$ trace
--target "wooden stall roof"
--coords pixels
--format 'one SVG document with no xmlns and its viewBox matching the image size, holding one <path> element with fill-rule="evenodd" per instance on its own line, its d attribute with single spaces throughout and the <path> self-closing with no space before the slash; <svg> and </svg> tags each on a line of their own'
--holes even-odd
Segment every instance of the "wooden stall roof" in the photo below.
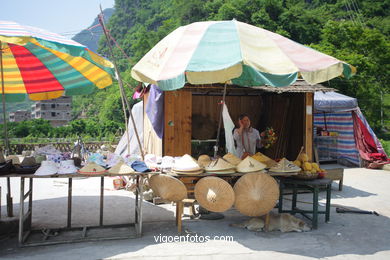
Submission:
<svg viewBox="0 0 390 260">
<path fill-rule="evenodd" d="M 255 92 L 282 93 L 312 93 L 318 91 L 328 92 L 333 91 L 338 91 L 333 88 L 329 88 L 319 84 L 311 85 L 303 80 L 298 80 L 290 86 L 282 87 L 262 86 L 244 87 L 233 85 L 227 85 L 227 92 L 230 93 L 234 92 L 238 94 L 237 92 L 242 92 L 243 95 Z M 193 92 L 202 92 L 198 94 L 208 94 L 204 92 L 210 92 L 211 93 L 216 90 L 220 91 L 224 86 L 223 84 L 212 84 L 196 85 L 186 84 L 185 88 L 189 89 Z"/>
<path fill-rule="evenodd" d="M 336 89 L 332 88 L 324 87 L 323 85 L 319 84 L 311 85 L 305 81 L 303 80 L 297 80 L 296 82 L 289 86 L 285 87 L 281 87 L 263 86 L 256 86 L 251 88 L 255 89 L 264 90 L 264 91 L 269 92 L 282 93 L 289 92 L 293 92 L 298 93 L 296 92 L 307 93 L 312 93 L 318 91 L 328 92 L 332 91 L 336 91 Z"/>
</svg>

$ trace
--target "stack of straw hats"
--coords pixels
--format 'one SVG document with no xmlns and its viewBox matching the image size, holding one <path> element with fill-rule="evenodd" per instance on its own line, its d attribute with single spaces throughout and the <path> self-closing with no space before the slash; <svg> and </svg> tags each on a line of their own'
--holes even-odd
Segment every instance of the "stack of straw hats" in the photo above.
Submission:
<svg viewBox="0 0 390 260">
<path fill-rule="evenodd" d="M 301 168 L 296 165 L 290 161 L 289 161 L 285 158 L 283 158 L 275 165 L 269 169 L 269 171 L 274 172 L 286 172 L 284 173 L 291 172 L 297 172 L 301 171 Z"/>
<path fill-rule="evenodd" d="M 210 162 L 210 163 L 205 169 L 207 173 L 218 174 L 226 174 L 235 173 L 236 171 L 236 170 L 235 166 L 231 164 L 222 158 L 217 158 L 219 159 Z"/>
<path fill-rule="evenodd" d="M 241 173 L 259 172 L 266 168 L 266 165 L 256 160 L 249 156 L 247 156 L 244 160 L 237 165 L 237 171 Z"/>
<path fill-rule="evenodd" d="M 103 167 L 99 165 L 94 162 L 88 162 L 86 165 L 79 170 L 77 171 L 81 174 L 90 175 L 100 174 L 104 174 L 106 171 Z"/>
<path fill-rule="evenodd" d="M 277 164 L 277 162 L 265 155 L 259 152 L 256 153 L 256 154 L 252 156 L 252 158 L 264 164 L 266 164 L 267 168 L 271 168 L 272 167 L 276 164 Z"/>
<path fill-rule="evenodd" d="M 132 168 L 122 161 L 119 162 L 108 170 L 108 173 L 111 174 L 119 174 L 117 175 L 126 174 L 130 174 L 135 172 Z"/>
<path fill-rule="evenodd" d="M 233 154 L 231 153 L 227 153 L 227 154 L 223 156 L 223 160 L 224 159 L 231 164 L 235 166 L 237 166 L 242 160 Z"/>
<path fill-rule="evenodd" d="M 187 175 L 196 175 L 201 173 L 204 171 L 202 167 L 200 167 L 196 160 L 191 156 L 187 154 L 185 154 L 185 155 L 175 161 L 172 171 L 173 173 Z"/>
<path fill-rule="evenodd" d="M 205 154 L 202 154 L 204 155 L 200 155 L 198 158 L 198 161 L 197 161 L 199 165 L 200 166 L 204 168 L 208 166 L 210 164 L 211 160 L 210 156 Z"/>
<path fill-rule="evenodd" d="M 203 178 L 197 182 L 196 186 L 194 191 L 196 200 L 198 201 L 199 205 L 208 210 L 214 212 L 223 212 L 231 208 L 234 202 L 235 197 L 233 189 L 228 182 L 220 178 L 211 176 Z"/>
<path fill-rule="evenodd" d="M 171 176 L 163 174 L 158 174 L 160 175 L 154 175 L 149 179 L 149 183 L 155 195 L 159 196 L 163 199 L 176 202 L 180 201 L 186 198 L 187 196 L 187 190 L 184 184 L 179 180 Z"/>
<path fill-rule="evenodd" d="M 279 188 L 277 183 L 275 179 L 265 173 L 248 173 L 243 176 L 238 180 L 234 186 L 235 200 L 235 208 L 241 213 L 247 216 L 253 217 L 265 215 L 274 208 L 279 197 Z"/>
</svg>

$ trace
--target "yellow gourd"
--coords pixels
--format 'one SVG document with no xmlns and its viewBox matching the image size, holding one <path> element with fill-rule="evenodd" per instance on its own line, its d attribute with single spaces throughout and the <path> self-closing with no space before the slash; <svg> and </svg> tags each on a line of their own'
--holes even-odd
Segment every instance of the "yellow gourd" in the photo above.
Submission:
<svg viewBox="0 0 390 260">
<path fill-rule="evenodd" d="M 319 165 L 316 163 L 312 163 L 312 168 L 314 168 L 318 173 L 320 170 Z"/>
<path fill-rule="evenodd" d="M 293 162 L 296 166 L 301 167 L 301 162 L 298 160 L 296 160 Z"/>
<path fill-rule="evenodd" d="M 312 167 L 312 164 L 308 162 L 304 162 L 306 163 L 303 163 L 303 169 L 306 171 L 311 171 Z"/>
</svg>

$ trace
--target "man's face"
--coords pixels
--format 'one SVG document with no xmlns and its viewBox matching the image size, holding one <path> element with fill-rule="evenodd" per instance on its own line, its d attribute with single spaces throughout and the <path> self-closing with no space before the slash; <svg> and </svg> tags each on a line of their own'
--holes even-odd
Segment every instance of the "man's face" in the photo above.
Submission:
<svg viewBox="0 0 390 260">
<path fill-rule="evenodd" d="M 241 121 L 244 126 L 244 128 L 249 128 L 250 126 L 250 120 L 246 115 Z"/>
</svg>

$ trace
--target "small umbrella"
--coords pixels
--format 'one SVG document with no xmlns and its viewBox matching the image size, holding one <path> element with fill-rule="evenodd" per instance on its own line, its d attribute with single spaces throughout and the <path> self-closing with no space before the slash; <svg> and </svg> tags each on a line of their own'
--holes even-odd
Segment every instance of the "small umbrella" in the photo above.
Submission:
<svg viewBox="0 0 390 260">
<path fill-rule="evenodd" d="M 89 50 L 84 46 L 74 41 L 57 34 L 53 33 L 34 27 L 21 25 L 14 22 L 4 21 L 0 21 L 0 50 L 1 90 L 3 103 L 4 123 L 6 123 L 5 114 L 5 102 L 16 102 L 25 100 L 27 97 L 32 100 L 42 100 L 58 98 L 63 95 L 72 96 L 92 93 L 97 88 L 101 89 L 113 84 L 112 77 L 114 74 L 113 66 L 111 62 Z M 5 138 L 7 138 L 6 125 L 5 126 Z"/>
<path fill-rule="evenodd" d="M 242 86 L 251 86 L 268 85 L 279 87 L 291 85 L 300 76 L 309 83 L 313 84 L 326 81 L 339 76 L 350 77 L 355 71 L 354 67 L 342 61 L 295 42 L 278 34 L 244 23 L 234 20 L 230 21 L 216 21 L 198 22 L 177 28 L 158 43 L 132 68 L 131 75 L 136 80 L 158 85 L 161 90 L 172 90 L 182 88 L 186 82 L 193 84 L 231 83 Z"/>
</svg>

